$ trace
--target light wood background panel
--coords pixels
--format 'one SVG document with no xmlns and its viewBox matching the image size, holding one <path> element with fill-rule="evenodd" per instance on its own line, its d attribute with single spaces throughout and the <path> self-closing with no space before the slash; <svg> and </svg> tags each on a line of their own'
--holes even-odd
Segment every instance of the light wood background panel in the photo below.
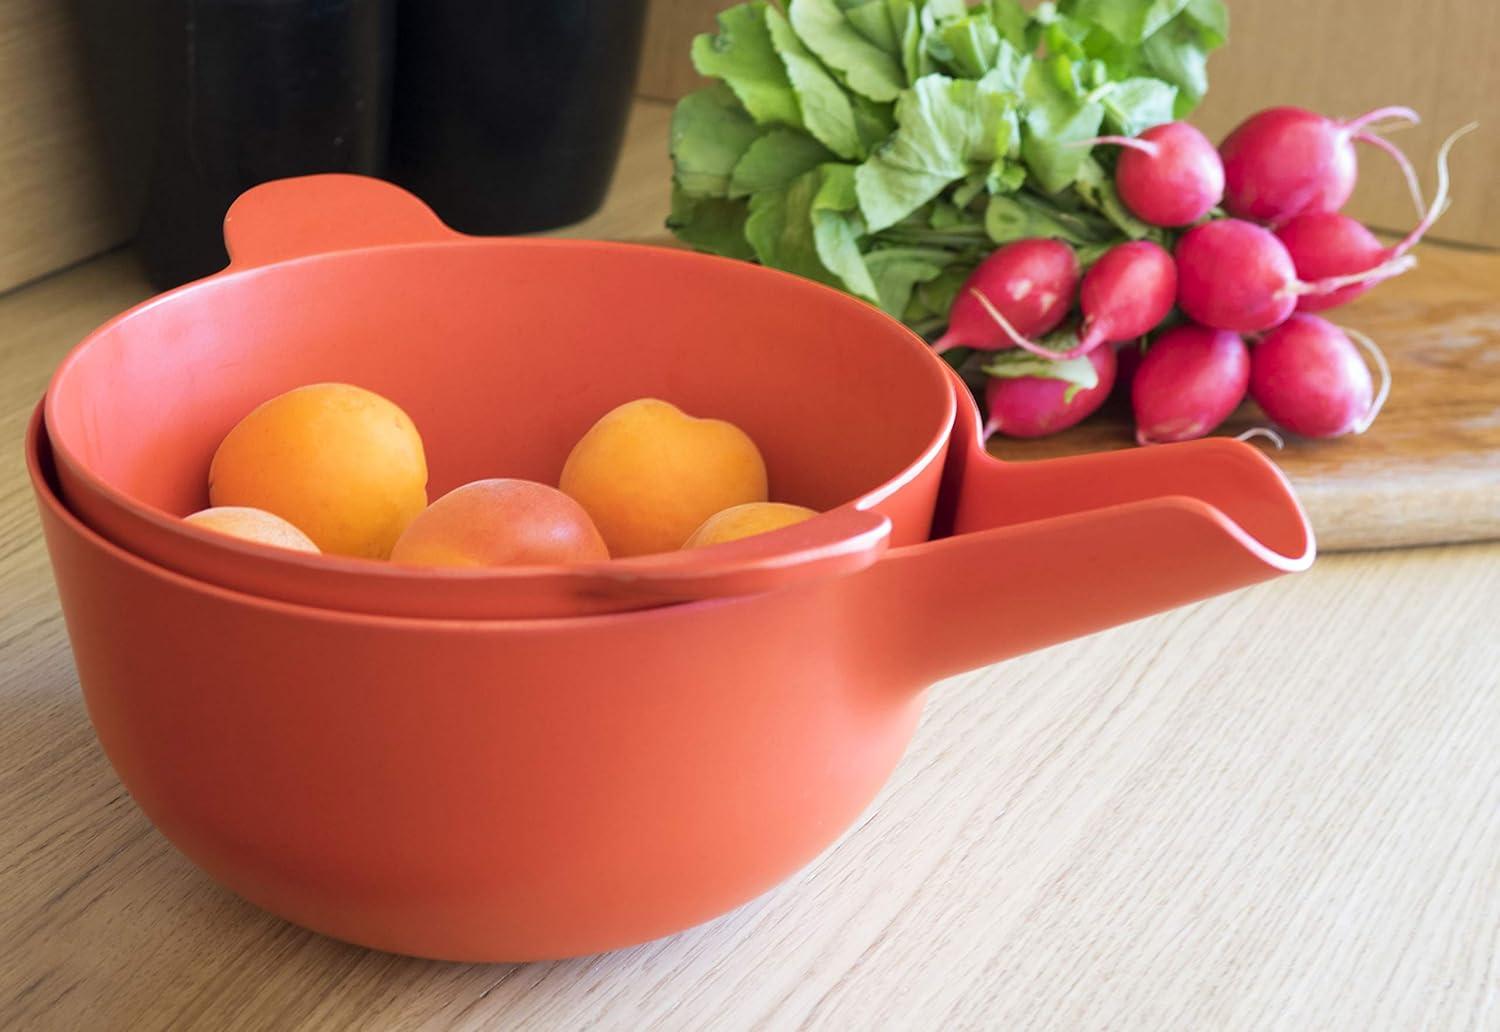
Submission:
<svg viewBox="0 0 1500 1032">
<path fill-rule="evenodd" d="M 1440 142 L 1449 132 L 1470 121 L 1480 121 L 1480 130 L 1456 145 L 1452 155 L 1453 203 L 1432 237 L 1500 247 L 1500 70 L 1500 5 L 1482 0 L 1231 0 L 1231 42 L 1210 60 L 1210 93 L 1193 119 L 1216 140 L 1250 112 L 1272 105 L 1294 104 L 1336 116 L 1348 116 L 1395 103 L 1418 109 L 1424 124 L 1391 136 L 1413 158 L 1430 197 L 1435 177 L 1434 159 Z M 1392 161 L 1378 151 L 1361 146 L 1361 181 L 1349 211 L 1381 227 L 1404 229 L 1414 224 L 1413 207 Z"/>
<path fill-rule="evenodd" d="M 1425 117 L 1423 126 L 1396 134 L 1395 141 L 1410 152 L 1431 194 L 1437 145 L 1446 133 L 1471 120 L 1481 121 L 1481 130 L 1457 146 L 1453 155 L 1454 203 L 1433 237 L 1451 241 L 1500 247 L 1500 107 L 1500 4 L 1470 0 L 1316 0 L 1231 0 L 1231 42 L 1210 60 L 1211 92 L 1194 120 L 1217 140 L 1248 113 L 1269 106 L 1294 103 L 1338 117 L 1399 102 L 1415 108 Z M 730 0 L 653 0 L 640 84 L 643 95 L 673 99 L 700 84 L 687 56 L 693 34 L 713 29 L 715 13 L 730 5 Z M 1379 227 L 1404 228 L 1414 223 L 1413 207 L 1389 157 L 1362 147 L 1362 179 L 1350 212 Z"/>
<path fill-rule="evenodd" d="M 0 0 L 0 292 L 121 243 L 126 235 L 111 200 L 91 136 L 88 107 L 67 3 L 62 0 Z"/>
<path fill-rule="evenodd" d="M 731 5 L 729 0 L 650 0 L 637 92 L 647 98 L 674 99 L 692 90 L 703 82 L 694 70 L 688 55 L 693 36 L 714 29 L 715 13 Z"/>
</svg>

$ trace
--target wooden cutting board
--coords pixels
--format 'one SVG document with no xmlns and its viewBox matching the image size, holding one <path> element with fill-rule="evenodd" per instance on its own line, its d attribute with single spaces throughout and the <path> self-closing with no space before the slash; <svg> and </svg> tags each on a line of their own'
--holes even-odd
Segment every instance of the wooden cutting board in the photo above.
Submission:
<svg viewBox="0 0 1500 1032">
<path fill-rule="evenodd" d="M 1324 316 L 1370 335 L 1385 351 L 1393 370 L 1392 394 L 1376 422 L 1364 435 L 1327 441 L 1288 439 L 1286 449 L 1272 455 L 1289 476 L 1305 503 L 1323 551 L 1444 543 L 1500 538 L 1500 254 L 1427 246 L 1418 248 L 1419 268 Z M 1087 451 L 1134 447 L 1132 425 L 1125 407 L 1114 402 L 1079 427 L 1035 442 L 993 437 L 990 452 L 1007 460 L 1022 461 Z M 1249 402 L 1219 432 L 1231 434 L 1266 422 Z"/>
</svg>

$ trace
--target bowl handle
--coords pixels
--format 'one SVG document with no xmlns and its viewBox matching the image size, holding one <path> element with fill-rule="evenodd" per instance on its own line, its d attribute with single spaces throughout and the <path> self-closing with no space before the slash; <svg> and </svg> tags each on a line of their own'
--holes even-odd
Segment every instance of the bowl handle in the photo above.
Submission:
<svg viewBox="0 0 1500 1032">
<path fill-rule="evenodd" d="M 223 222 L 231 272 L 301 257 L 374 246 L 447 240 L 462 236 L 445 225 L 420 199 L 401 188 L 381 179 L 347 174 L 320 174 L 269 181 L 247 190 L 230 207 Z"/>
<path fill-rule="evenodd" d="M 907 666 L 913 684 L 921 684 L 1308 567 L 1316 554 L 1312 529 L 1286 478 L 1265 455 L 1246 443 L 1216 438 L 1021 463 L 1004 463 L 985 454 L 976 410 L 964 399 L 951 438 L 944 490 L 955 492 L 942 516 L 941 539 L 892 550 L 869 570 L 848 580 L 852 595 L 868 614 L 869 640 L 882 642 L 894 662 Z"/>
</svg>

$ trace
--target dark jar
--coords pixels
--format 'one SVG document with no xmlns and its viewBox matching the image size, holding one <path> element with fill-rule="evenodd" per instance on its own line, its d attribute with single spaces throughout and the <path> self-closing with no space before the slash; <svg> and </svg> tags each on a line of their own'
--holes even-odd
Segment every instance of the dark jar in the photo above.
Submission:
<svg viewBox="0 0 1500 1032">
<path fill-rule="evenodd" d="M 570 224 L 598 210 L 615 168 L 634 89 L 646 6 L 642 0 L 400 0 L 397 18 L 398 34 L 390 177 L 425 200 L 445 222 L 464 232 L 486 234 L 521 233 Z"/>
<path fill-rule="evenodd" d="M 135 230 L 137 248 L 153 284 L 164 289 L 216 271 L 228 261 L 222 241 L 222 220 L 229 205 L 243 191 L 266 180 L 322 172 L 385 173 L 395 0 L 75 0 L 89 80 L 112 181 Z"/>
</svg>

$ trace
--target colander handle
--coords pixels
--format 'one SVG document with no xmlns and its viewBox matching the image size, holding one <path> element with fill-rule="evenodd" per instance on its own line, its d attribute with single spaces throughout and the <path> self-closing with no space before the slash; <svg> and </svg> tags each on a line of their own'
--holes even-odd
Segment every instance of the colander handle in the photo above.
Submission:
<svg viewBox="0 0 1500 1032">
<path fill-rule="evenodd" d="M 443 223 L 420 199 L 399 187 L 377 178 L 346 174 L 321 174 L 270 181 L 249 189 L 230 206 L 223 227 L 232 271 L 308 256 L 375 246 L 447 240 L 461 236 Z"/>
<path fill-rule="evenodd" d="M 1285 475 L 1253 446 L 1224 437 L 1009 464 L 986 455 L 976 410 L 962 393 L 943 488 L 953 494 L 941 515 L 943 538 L 891 551 L 868 571 L 848 580 L 851 598 L 866 609 L 869 640 L 884 643 L 891 664 L 904 665 L 914 686 L 1308 567 L 1316 554 L 1312 528 Z M 955 377 L 955 391 L 968 391 Z"/>
</svg>

